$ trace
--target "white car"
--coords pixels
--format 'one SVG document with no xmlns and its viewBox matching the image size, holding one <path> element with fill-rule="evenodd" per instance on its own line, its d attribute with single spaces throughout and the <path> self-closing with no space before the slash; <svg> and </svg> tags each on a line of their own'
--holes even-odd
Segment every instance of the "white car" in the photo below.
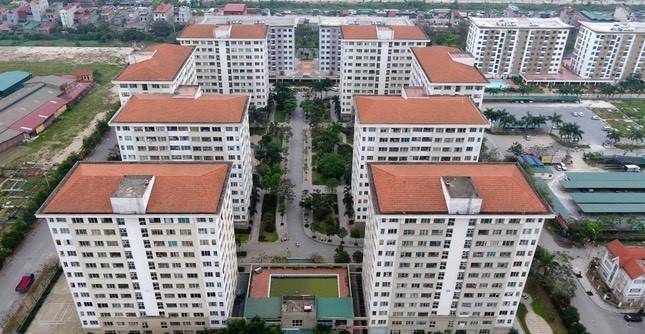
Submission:
<svg viewBox="0 0 645 334">
<path fill-rule="evenodd" d="M 584 113 L 582 112 L 578 112 L 578 116 L 580 117 L 584 117 Z"/>
<path fill-rule="evenodd" d="M 570 113 L 575 117 L 578 117 L 578 113 L 574 111 L 575 112 Z"/>
</svg>

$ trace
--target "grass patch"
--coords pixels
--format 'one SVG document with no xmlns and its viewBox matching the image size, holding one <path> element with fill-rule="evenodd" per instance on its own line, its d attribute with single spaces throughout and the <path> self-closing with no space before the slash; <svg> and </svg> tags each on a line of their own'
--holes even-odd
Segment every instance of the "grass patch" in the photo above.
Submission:
<svg viewBox="0 0 645 334">
<path fill-rule="evenodd" d="M 112 105 L 112 101 L 116 102 L 116 96 L 112 95 L 111 88 L 111 80 L 118 72 L 121 66 L 101 64 L 89 64 L 81 65 L 69 63 L 53 62 L 1 62 L 0 67 L 7 71 L 18 70 L 25 70 L 31 72 L 34 76 L 70 74 L 81 68 L 90 68 L 97 71 L 97 83 L 93 89 L 75 105 L 60 116 L 52 125 L 30 142 L 19 146 L 23 151 L 17 159 L 13 161 L 11 165 L 26 161 L 32 161 L 49 160 L 60 150 L 70 145 L 78 133 L 89 127 L 94 126 L 91 122 L 97 114 L 108 111 Z"/>
<path fill-rule="evenodd" d="M 520 303 L 517 310 L 517 315 L 520 321 L 521 326 L 525 334 L 531 334 L 531 333 L 526 323 L 526 316 L 528 312 L 527 308 L 526 307 L 523 303 Z"/>
<path fill-rule="evenodd" d="M 314 170 L 312 170 L 312 184 L 315 185 L 326 185 L 327 179 L 322 175 L 316 171 Z"/>
<path fill-rule="evenodd" d="M 284 123 L 286 120 L 287 115 L 286 111 L 282 110 L 276 110 L 275 115 L 275 122 L 282 123 Z"/>
<path fill-rule="evenodd" d="M 285 277 L 271 277 L 270 297 L 280 297 L 286 295 L 298 295 L 302 294 L 311 295 L 315 295 L 318 297 L 327 297 L 338 298 L 338 277 L 289 277 L 289 275 L 285 275 Z"/>
<path fill-rule="evenodd" d="M 557 311 L 554 304 L 552 302 L 549 294 L 530 277 L 528 278 L 526 285 L 525 292 L 531 295 L 533 299 L 532 305 L 531 305 L 535 313 L 539 315 L 547 321 L 552 329 L 554 334 L 567 334 L 568 332 Z"/>
<path fill-rule="evenodd" d="M 26 39 L 10 40 L 2 39 L 0 42 L 0 46 L 41 46 L 50 47 L 54 46 L 67 47 L 73 47 L 77 46 L 84 47 L 97 47 L 120 46 L 129 46 L 126 44 L 116 42 L 108 43 L 103 43 L 93 40 L 88 40 L 76 41 L 64 39 L 44 40 L 30 40 Z"/>
<path fill-rule="evenodd" d="M 250 238 L 251 228 L 242 228 L 238 229 L 236 229 L 234 230 L 235 234 L 235 237 L 236 241 L 241 242 L 247 242 Z"/>
<path fill-rule="evenodd" d="M 262 136 L 263 135 L 266 133 L 266 128 L 262 127 L 251 127 L 250 130 L 250 134 L 251 136 L 254 135 Z"/>
<path fill-rule="evenodd" d="M 277 205 L 277 196 L 270 194 L 265 194 L 262 204 L 261 222 L 260 231 L 259 241 L 273 242 L 278 240 L 278 235 L 276 229 L 275 221 L 275 217 Z"/>
</svg>

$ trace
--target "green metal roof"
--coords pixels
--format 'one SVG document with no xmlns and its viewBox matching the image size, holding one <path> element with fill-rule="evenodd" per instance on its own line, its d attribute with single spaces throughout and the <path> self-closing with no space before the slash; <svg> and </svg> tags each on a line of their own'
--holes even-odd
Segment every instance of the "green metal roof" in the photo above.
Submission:
<svg viewBox="0 0 645 334">
<path fill-rule="evenodd" d="M 615 20 L 612 16 L 599 12 L 595 12 L 582 10 L 580 13 L 587 18 L 593 21 L 600 22 L 614 22 Z"/>
<path fill-rule="evenodd" d="M 608 203 L 596 204 L 582 203 L 578 205 L 584 213 L 641 213 L 645 212 L 645 207 L 642 203 L 636 204 L 606 204 Z"/>
<path fill-rule="evenodd" d="M 571 196 L 574 201 L 579 204 L 582 203 L 605 203 L 609 204 L 628 203 L 640 203 L 645 206 L 645 193 L 613 193 L 603 192 L 597 193 L 571 193 Z"/>
<path fill-rule="evenodd" d="M 0 92 L 5 90 L 9 88 L 19 82 L 29 78 L 31 75 L 30 73 L 22 71 L 7 71 L 9 72 L 0 73 Z"/>
<path fill-rule="evenodd" d="M 279 319 L 281 316 L 281 297 L 272 297 L 270 298 L 247 298 L 245 301 L 244 317 L 247 318 L 259 317 L 265 319 Z"/>
<path fill-rule="evenodd" d="M 645 173 L 619 172 L 565 172 L 566 176 L 568 180 L 575 181 L 586 181 L 584 180 L 593 181 L 645 181 Z"/>
<path fill-rule="evenodd" d="M 546 174 L 552 174 L 554 173 L 552 169 L 549 167 L 542 165 L 540 166 L 530 166 L 530 168 L 533 173 Z"/>
<path fill-rule="evenodd" d="M 560 214 L 568 221 L 572 218 L 570 214 L 564 205 L 560 201 L 558 197 L 554 194 L 543 179 L 535 177 L 533 181 L 536 187 L 546 189 L 548 195 L 549 201 L 555 213 Z"/>
<path fill-rule="evenodd" d="M 353 308 L 353 302 L 351 297 L 345 297 L 343 298 L 316 298 L 316 315 L 318 319 L 330 318 L 339 319 L 349 319 L 354 317 Z"/>
<path fill-rule="evenodd" d="M 566 189 L 636 189 L 645 188 L 645 180 L 638 181 L 634 180 L 630 181 L 626 180 L 617 181 L 619 180 L 605 180 L 601 181 L 581 180 L 569 181 L 571 180 L 564 180 L 560 182 L 561 186 Z"/>
</svg>

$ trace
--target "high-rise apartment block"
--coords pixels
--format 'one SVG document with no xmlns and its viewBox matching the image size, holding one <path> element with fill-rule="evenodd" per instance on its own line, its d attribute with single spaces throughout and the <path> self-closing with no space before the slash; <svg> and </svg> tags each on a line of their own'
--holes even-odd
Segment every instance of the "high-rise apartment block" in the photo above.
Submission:
<svg viewBox="0 0 645 334">
<path fill-rule="evenodd" d="M 475 64 L 487 78 L 496 78 L 514 76 L 521 74 L 557 74 L 560 68 L 569 31 L 573 27 L 564 23 L 558 18 L 482 18 L 470 17 L 470 25 L 465 49 L 475 57 Z"/>
<path fill-rule="evenodd" d="M 581 26 L 575 43 L 571 65 L 571 70 L 584 79 L 599 79 L 622 80 L 636 73 L 642 73 L 645 60 L 645 23 L 641 22 L 604 23 L 580 22 Z"/>
<path fill-rule="evenodd" d="M 220 327 L 231 314 L 235 294 L 237 267 L 231 195 L 229 186 L 230 163 L 86 163 L 76 164 L 38 211 L 37 217 L 46 219 L 84 331 L 106 334 L 125 332 L 154 333 L 198 331 L 207 328 Z"/>
<path fill-rule="evenodd" d="M 268 27 L 262 24 L 248 25 L 237 24 L 229 25 L 196 24 L 187 26 L 177 39 L 182 46 L 195 46 L 195 67 L 197 83 L 205 93 L 232 94 L 247 94 L 251 95 L 250 104 L 259 107 L 263 107 L 267 105 L 269 90 L 268 46 L 267 41 Z"/>
<path fill-rule="evenodd" d="M 179 86 L 196 84 L 194 56 L 195 47 L 189 46 L 183 46 L 168 44 L 158 44 L 149 46 L 140 51 L 134 53 L 128 57 L 128 65 L 121 71 L 113 81 L 118 90 L 119 98 L 122 105 L 126 103 L 133 94 L 173 94 Z"/>
<path fill-rule="evenodd" d="M 532 186 L 530 180 L 518 164 L 469 164 L 413 163 L 391 164 L 371 163 L 366 169 L 371 189 L 366 230 L 362 279 L 369 323 L 370 333 L 398 334 L 419 331 L 429 332 L 460 331 L 479 334 L 506 333 L 512 325 L 544 222 L 554 216 L 549 206 Z"/>
<path fill-rule="evenodd" d="M 489 124 L 471 98 L 466 96 L 403 97 L 387 96 L 356 96 L 355 101 L 356 107 L 352 172 L 352 188 L 353 204 L 356 222 L 366 222 L 370 200 L 367 164 L 377 162 L 383 163 L 388 162 L 478 162 L 484 130 Z"/>
<path fill-rule="evenodd" d="M 357 95 L 400 95 L 402 87 L 409 84 L 412 61 L 411 47 L 425 46 L 429 41 L 427 36 L 422 29 L 416 26 L 385 26 L 381 25 L 365 26 L 341 25 L 341 58 L 340 93 L 341 115 L 346 118 L 353 114 L 353 98 Z"/>
<path fill-rule="evenodd" d="M 252 173 L 248 113 L 248 96 L 222 95 L 203 95 L 193 92 L 194 87 L 187 95 L 135 95 L 115 115 L 109 123 L 115 128 L 121 155 L 123 161 L 162 161 L 231 162 L 231 173 L 229 177 L 233 209 L 233 218 L 236 223 L 246 223 L 248 219 L 248 209 L 252 184 Z"/>
<path fill-rule="evenodd" d="M 479 108 L 483 102 L 484 92 L 488 81 L 478 70 L 474 65 L 474 58 L 469 54 L 462 51 L 457 48 L 444 46 L 429 46 L 431 47 L 413 48 L 412 51 L 413 56 L 410 86 L 422 87 L 426 95 L 470 96 Z"/>
<path fill-rule="evenodd" d="M 334 17 L 318 16 L 319 36 L 319 55 L 318 59 L 319 63 L 318 70 L 324 74 L 336 74 L 340 71 L 341 65 L 341 26 L 346 25 L 359 25 L 363 26 L 378 25 L 384 25 L 393 26 L 397 25 L 410 26 L 414 25 L 410 20 L 404 17 L 397 17 L 393 18 L 385 17 L 358 17 L 354 16 L 348 17 Z"/>
</svg>

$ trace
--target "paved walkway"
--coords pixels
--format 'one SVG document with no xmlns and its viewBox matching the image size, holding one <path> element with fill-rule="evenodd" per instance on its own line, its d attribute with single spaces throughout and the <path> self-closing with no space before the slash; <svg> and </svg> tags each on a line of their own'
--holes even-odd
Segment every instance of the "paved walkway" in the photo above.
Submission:
<svg viewBox="0 0 645 334">
<path fill-rule="evenodd" d="M 530 296 L 526 299 L 522 299 L 522 303 L 527 307 L 528 312 L 525 319 L 526 320 L 526 324 L 531 334 L 554 334 L 550 326 L 546 320 L 538 315 L 534 312 L 531 306 L 532 299 Z"/>
</svg>

